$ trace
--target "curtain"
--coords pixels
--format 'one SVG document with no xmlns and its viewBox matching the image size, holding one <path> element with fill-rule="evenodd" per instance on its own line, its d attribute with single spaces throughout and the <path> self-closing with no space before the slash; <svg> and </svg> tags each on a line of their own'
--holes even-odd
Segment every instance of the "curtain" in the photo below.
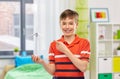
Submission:
<svg viewBox="0 0 120 79">
<path fill-rule="evenodd" d="M 76 32 L 80 37 L 84 38 L 88 38 L 89 39 L 88 31 L 89 31 L 88 27 L 89 23 L 88 8 L 88 0 L 76 0 L 76 5 L 75 10 L 78 12 L 79 16 L 79 21 L 78 25 L 79 23 L 78 28 L 76 31 Z M 85 79 L 89 79 L 90 77 L 89 65 L 88 64 L 87 71 L 85 73 Z"/>
<path fill-rule="evenodd" d="M 52 41 L 57 39 L 60 38 L 61 34 L 61 32 L 59 24 L 59 17 L 62 11 L 64 11 L 64 10 L 69 8 L 70 9 L 76 10 L 75 9 L 75 4 L 76 0 L 34 0 L 34 6 L 33 4 L 34 8 L 34 33 L 38 33 L 38 37 L 34 39 L 35 41 L 35 45 L 34 52 L 41 55 L 45 55 L 43 56 L 46 60 L 46 57 L 48 57 L 48 53 L 50 41 L 51 43 Z"/>
<path fill-rule="evenodd" d="M 79 14 L 79 23 L 78 28 L 76 32 L 79 36 L 84 38 L 88 38 L 88 25 L 89 21 L 88 12 L 88 0 L 76 0 L 76 5 L 75 9 Z"/>
</svg>

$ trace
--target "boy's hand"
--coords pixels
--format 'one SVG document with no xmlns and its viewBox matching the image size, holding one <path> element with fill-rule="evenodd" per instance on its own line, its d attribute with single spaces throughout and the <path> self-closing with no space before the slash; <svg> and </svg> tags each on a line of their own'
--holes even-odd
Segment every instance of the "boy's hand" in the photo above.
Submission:
<svg viewBox="0 0 120 79">
<path fill-rule="evenodd" d="M 38 56 L 32 55 L 32 57 L 31 55 L 32 59 L 35 63 L 40 63 L 41 64 L 45 61 L 43 60 Z"/>
<path fill-rule="evenodd" d="M 65 54 L 68 50 L 69 52 L 69 50 L 63 43 L 59 41 L 55 41 L 56 43 L 56 48 L 61 52 Z"/>
</svg>

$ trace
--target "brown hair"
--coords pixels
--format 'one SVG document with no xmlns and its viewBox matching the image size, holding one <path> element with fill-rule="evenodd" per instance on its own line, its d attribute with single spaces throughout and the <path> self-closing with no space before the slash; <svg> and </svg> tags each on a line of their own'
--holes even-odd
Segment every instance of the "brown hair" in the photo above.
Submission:
<svg viewBox="0 0 120 79">
<path fill-rule="evenodd" d="M 75 22 L 78 23 L 78 18 L 79 16 L 77 12 L 69 9 L 68 9 L 64 11 L 63 11 L 60 16 L 60 21 L 67 18 L 67 17 L 71 18 L 75 18 Z"/>
</svg>

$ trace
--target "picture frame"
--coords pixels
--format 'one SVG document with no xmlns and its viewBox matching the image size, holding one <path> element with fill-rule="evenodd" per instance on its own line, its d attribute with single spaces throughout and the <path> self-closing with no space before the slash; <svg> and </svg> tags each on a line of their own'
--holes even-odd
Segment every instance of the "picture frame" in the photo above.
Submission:
<svg viewBox="0 0 120 79">
<path fill-rule="evenodd" d="M 108 8 L 91 8 L 90 11 L 90 18 L 92 22 L 109 22 L 109 17 Z"/>
</svg>

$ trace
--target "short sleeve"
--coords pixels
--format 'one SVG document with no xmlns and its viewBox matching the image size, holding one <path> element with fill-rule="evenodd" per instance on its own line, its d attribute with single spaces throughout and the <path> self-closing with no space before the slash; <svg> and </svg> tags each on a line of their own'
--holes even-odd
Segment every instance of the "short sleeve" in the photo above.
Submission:
<svg viewBox="0 0 120 79">
<path fill-rule="evenodd" d="M 53 45 L 51 42 L 49 49 L 49 63 L 52 64 L 55 62 L 54 54 Z"/>
<path fill-rule="evenodd" d="M 82 46 L 83 46 L 80 54 L 80 59 L 83 60 L 89 61 L 90 55 L 91 54 L 90 51 L 90 44 L 88 40 L 84 40 L 86 41 L 83 41 Z"/>
</svg>

